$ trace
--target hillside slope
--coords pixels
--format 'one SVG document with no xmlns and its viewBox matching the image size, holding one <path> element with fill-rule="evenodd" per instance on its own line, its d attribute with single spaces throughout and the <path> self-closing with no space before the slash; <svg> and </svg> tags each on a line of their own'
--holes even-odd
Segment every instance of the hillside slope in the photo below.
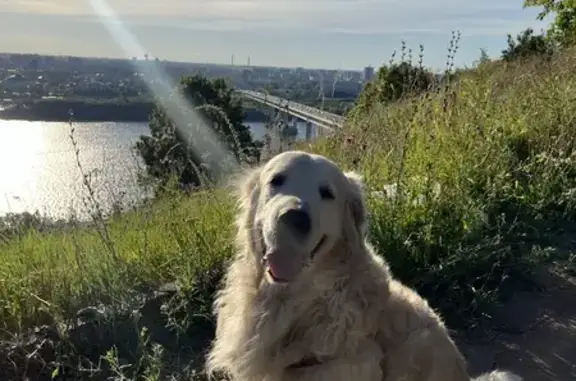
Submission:
<svg viewBox="0 0 576 381">
<path fill-rule="evenodd" d="M 534 292 L 533 272 L 555 261 L 569 271 L 574 270 L 572 240 L 568 241 L 575 213 L 576 61 L 569 53 L 548 63 L 536 62 L 508 65 L 490 65 L 465 74 L 448 90 L 388 105 L 374 105 L 348 119 L 345 128 L 334 136 L 303 145 L 304 149 L 327 155 L 346 168 L 362 172 L 366 178 L 371 214 L 370 240 L 387 259 L 396 275 L 419 290 L 447 319 L 451 327 L 469 330 L 494 323 L 494 301 L 506 300 L 519 290 Z M 41 325 L 57 326 L 69 338 L 76 324 L 109 328 L 106 344 L 96 345 L 99 335 L 93 336 L 91 358 L 98 359 L 109 351 L 111 343 L 138 342 L 140 328 L 146 326 L 153 334 L 150 341 L 163 344 L 164 354 L 150 353 L 137 345 L 138 351 L 108 353 L 107 361 L 94 371 L 101 377 L 118 369 L 111 364 L 138 364 L 122 370 L 152 374 L 162 367 L 167 374 L 183 371 L 172 358 L 204 344 L 214 329 L 209 315 L 213 292 L 220 279 L 223 260 L 232 253 L 233 200 L 223 191 L 205 191 L 191 195 L 172 193 L 151 204 L 107 221 L 97 220 L 94 227 L 78 226 L 54 232 L 22 231 L 19 237 L 0 243 L 0 326 L 7 337 L 0 349 L 23 348 L 30 328 Z M 34 349 L 31 354 L 17 358 L 37 365 L 15 368 L 19 380 L 25 372 L 34 381 L 63 367 L 73 374 L 81 365 L 86 370 L 85 353 L 65 346 L 67 353 Z M 168 305 L 168 314 L 159 315 L 162 303 L 143 303 L 142 299 L 156 301 L 158 287 L 171 282 L 178 286 Z M 77 323 L 77 311 L 88 306 L 97 306 L 89 322 Z M 398 183 L 398 197 L 391 199 L 381 196 L 386 184 Z M 126 321 L 132 322 L 132 311 L 140 311 L 144 317 L 126 328 Z M 174 330 L 167 332 L 157 321 L 169 323 Z M 172 341 L 173 331 L 185 338 Z"/>
</svg>

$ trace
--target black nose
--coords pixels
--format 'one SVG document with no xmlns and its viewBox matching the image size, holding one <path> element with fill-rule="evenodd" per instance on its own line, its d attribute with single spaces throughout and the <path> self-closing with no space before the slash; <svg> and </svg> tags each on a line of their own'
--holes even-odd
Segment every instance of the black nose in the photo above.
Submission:
<svg viewBox="0 0 576 381">
<path fill-rule="evenodd" d="M 310 217 L 306 211 L 295 209 L 290 209 L 284 213 L 281 217 L 281 221 L 292 229 L 299 234 L 305 236 L 309 234 L 311 230 L 311 221 Z"/>
</svg>

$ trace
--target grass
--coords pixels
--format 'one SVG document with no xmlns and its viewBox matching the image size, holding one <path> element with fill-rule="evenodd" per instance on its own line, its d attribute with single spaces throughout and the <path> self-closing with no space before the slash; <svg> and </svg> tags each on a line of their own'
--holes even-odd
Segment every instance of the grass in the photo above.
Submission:
<svg viewBox="0 0 576 381">
<path fill-rule="evenodd" d="M 396 276 L 420 290 L 454 327 L 468 327 L 489 310 L 489 305 L 529 279 L 531 271 L 540 263 L 559 258 L 564 253 L 548 250 L 567 235 L 575 215 L 576 165 L 576 104 L 574 97 L 576 86 L 576 64 L 573 53 L 567 52 L 546 63 L 535 60 L 509 64 L 487 64 L 465 73 L 452 85 L 440 91 L 389 105 L 373 105 L 349 118 L 344 129 L 333 136 L 302 146 L 306 150 L 327 155 L 346 169 L 363 172 L 369 192 L 382 190 L 384 184 L 399 183 L 400 197 L 392 200 L 370 195 L 371 226 L 370 239 L 389 262 Z M 47 232 L 30 229 L 0 244 L 0 327 L 6 332 L 17 333 L 35 325 L 54 324 L 74 318 L 79 308 L 100 303 L 121 306 L 140 292 L 154 289 L 167 282 L 177 282 L 186 290 L 195 290 L 194 311 L 198 314 L 208 315 L 212 295 L 196 283 L 204 273 L 220 265 L 232 252 L 234 201 L 223 191 L 204 191 L 193 195 L 172 194 L 134 211 L 114 217 L 100 224 Z M 425 202 L 413 202 L 418 194 L 427 195 Z M 432 189 L 439 186 L 441 191 L 433 196 Z"/>
<path fill-rule="evenodd" d="M 212 267 L 232 252 L 231 227 L 228 223 L 232 215 L 233 206 L 229 198 L 221 194 L 203 192 L 190 196 L 174 194 L 156 202 L 151 206 L 141 208 L 113 218 L 105 225 L 107 239 L 102 238 L 102 228 L 91 226 L 44 234 L 31 230 L 5 243 L 0 245 L 3 265 L 0 269 L 0 321 L 4 330 L 22 329 L 35 325 L 73 316 L 80 308 L 97 303 L 118 303 L 130 297 L 135 291 L 153 289 L 166 283 L 176 281 L 184 287 L 191 287 L 200 273 Z"/>
</svg>

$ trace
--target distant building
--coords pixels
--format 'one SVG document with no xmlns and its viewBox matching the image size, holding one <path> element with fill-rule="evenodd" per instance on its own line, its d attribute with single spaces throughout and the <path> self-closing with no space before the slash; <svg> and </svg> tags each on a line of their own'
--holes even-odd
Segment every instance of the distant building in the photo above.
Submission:
<svg viewBox="0 0 576 381">
<path fill-rule="evenodd" d="M 363 78 L 365 82 L 371 81 L 374 77 L 375 75 L 375 71 L 373 67 L 369 66 L 364 68 L 364 78 Z"/>
<path fill-rule="evenodd" d="M 242 70 L 242 76 L 243 80 L 248 81 L 252 79 L 253 71 L 253 70 L 246 68 Z"/>
<path fill-rule="evenodd" d="M 11 75 L 4 79 L 0 81 L 0 85 L 4 91 L 24 91 L 28 90 L 30 86 L 33 82 L 23 75 L 19 73 Z"/>
</svg>

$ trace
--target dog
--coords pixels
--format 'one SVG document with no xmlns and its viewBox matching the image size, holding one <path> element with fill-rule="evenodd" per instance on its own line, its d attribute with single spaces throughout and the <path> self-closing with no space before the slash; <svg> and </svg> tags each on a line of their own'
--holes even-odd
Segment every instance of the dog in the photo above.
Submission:
<svg viewBox="0 0 576 381">
<path fill-rule="evenodd" d="M 239 211 L 237 217 L 236 254 L 227 268 L 222 287 L 217 293 L 214 305 L 216 320 L 216 336 L 207 357 L 206 368 L 209 374 L 221 373 L 237 381 L 471 381 L 464 358 L 451 338 L 442 320 L 422 297 L 393 277 L 386 262 L 367 241 L 367 211 L 362 178 L 354 172 L 344 172 L 333 162 L 323 156 L 297 151 L 289 151 L 278 155 L 265 164 L 242 175 L 238 184 Z M 522 381 L 520 377 L 508 372 L 494 371 L 478 377 L 475 381 Z"/>
</svg>

